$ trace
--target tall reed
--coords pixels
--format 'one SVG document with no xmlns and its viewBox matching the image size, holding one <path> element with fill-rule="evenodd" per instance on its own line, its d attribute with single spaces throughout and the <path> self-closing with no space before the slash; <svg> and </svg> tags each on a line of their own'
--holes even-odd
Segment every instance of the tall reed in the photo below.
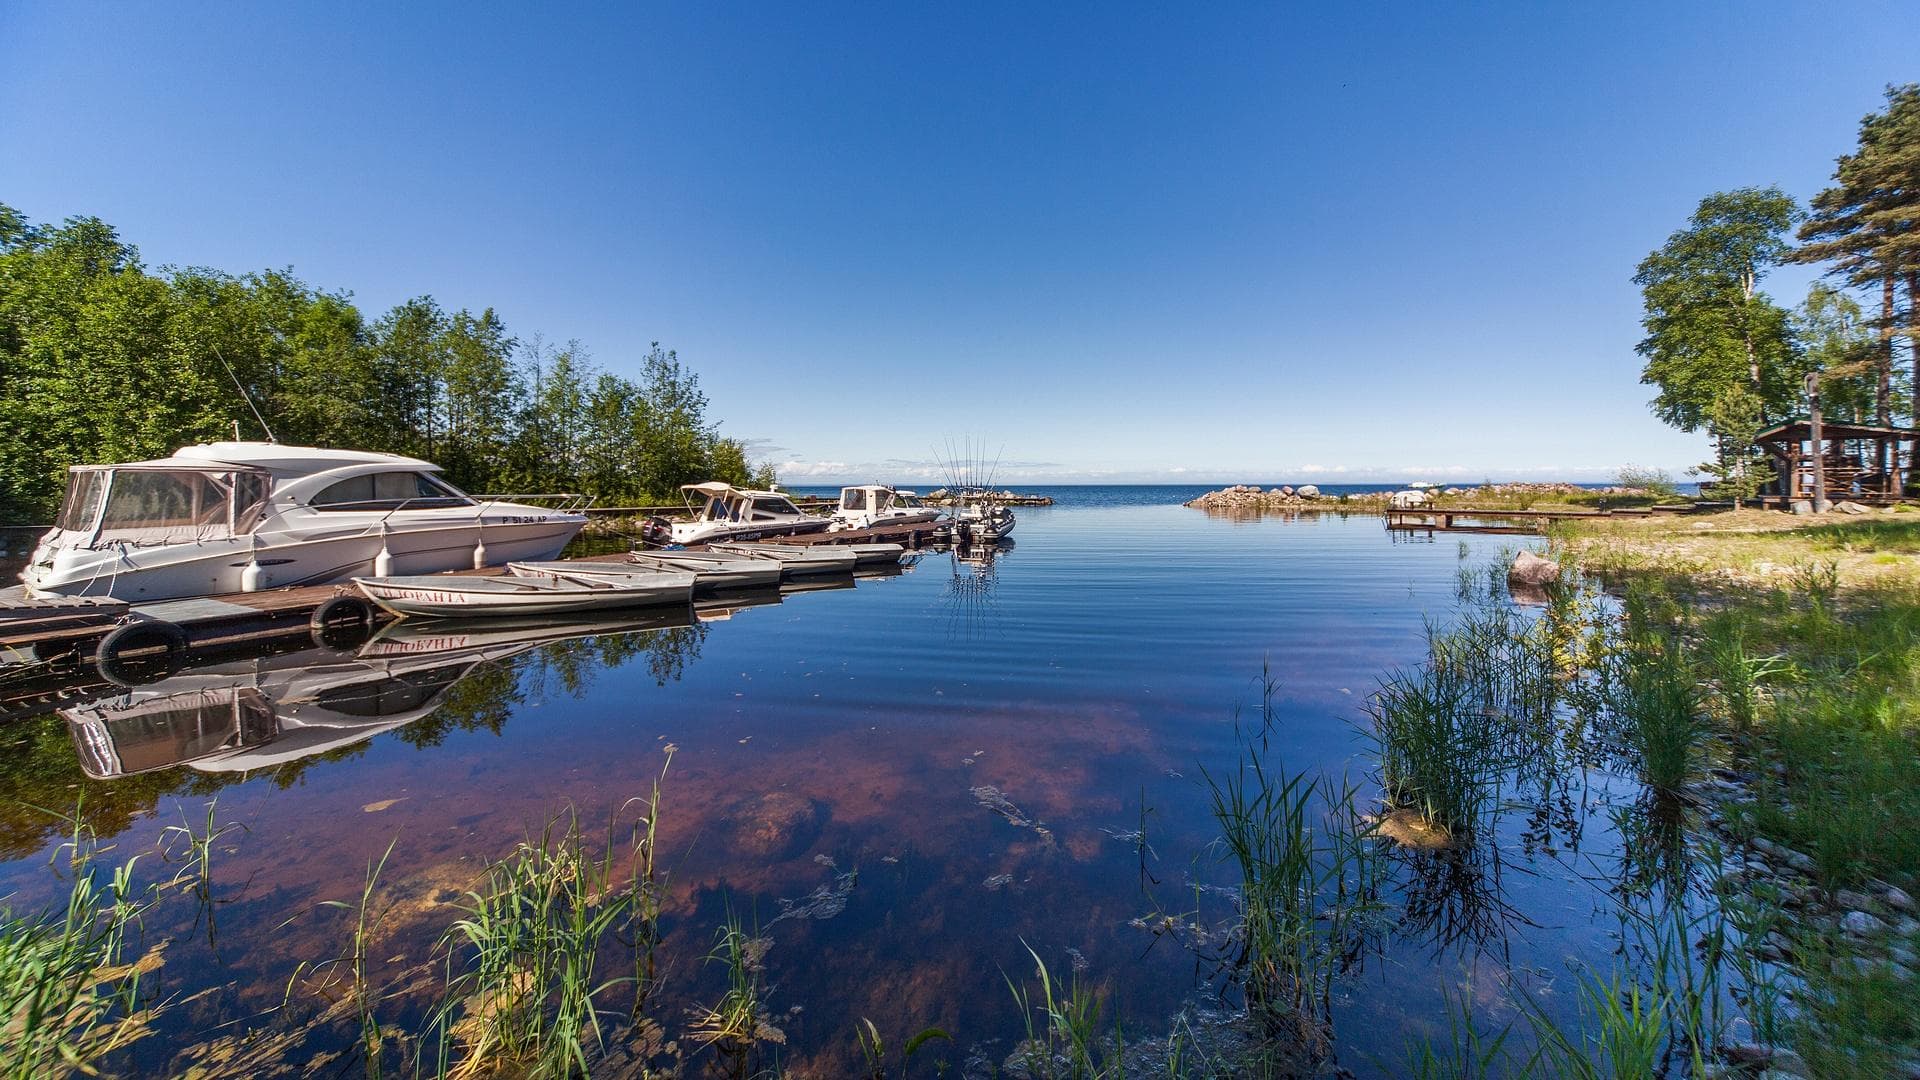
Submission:
<svg viewBox="0 0 1920 1080">
<path fill-rule="evenodd" d="M 1700 748 L 1709 730 L 1702 714 L 1700 688 L 1677 637 L 1670 637 L 1629 653 L 1623 685 L 1619 688 L 1614 710 L 1624 725 L 1623 734 L 1648 787 L 1660 795 L 1674 795 L 1695 773 Z"/>
<path fill-rule="evenodd" d="M 661 810 L 660 787 L 674 750 L 672 746 L 625 844 L 615 842 L 613 823 L 597 855 L 587 842 L 574 811 L 550 820 L 539 837 L 522 842 L 509 857 L 488 867 L 480 887 L 467 895 L 463 916 L 448 930 L 442 942 L 452 973 L 434 1027 L 459 1049 L 451 1075 L 462 1077 L 497 1074 L 556 1077 L 589 1072 L 591 1054 L 605 1046 L 606 999 L 622 987 L 630 987 L 637 1015 L 653 982 L 659 906 L 654 857 Z M 631 973 L 603 978 L 599 960 L 604 949 L 623 933 L 635 956 Z"/>
<path fill-rule="evenodd" d="M 1354 953 L 1354 938 L 1365 934 L 1370 915 L 1378 908 L 1383 870 L 1372 842 L 1372 828 L 1357 809 L 1356 786 L 1268 767 L 1262 753 L 1249 749 L 1234 772 L 1207 776 L 1214 816 L 1221 827 L 1223 858 L 1234 866 L 1240 876 L 1238 954 L 1235 958 L 1250 1015 L 1271 1034 L 1284 1035 L 1313 1054 L 1330 1049 L 1328 1005 L 1334 980 Z"/>
<path fill-rule="evenodd" d="M 71 878 L 62 906 L 43 913 L 24 913 L 0 907 L 0 1076 L 22 1080 L 79 1073 L 96 1074 L 100 1063 L 151 1034 L 152 1021 L 166 1006 L 144 1000 L 141 980 L 162 964 L 164 942 L 127 963 L 141 919 L 168 895 L 202 887 L 211 871 L 210 850 L 165 879 L 140 881 L 137 854 L 114 866 L 102 863 L 103 846 L 85 821 L 81 805 L 68 817 L 70 836 L 53 855 Z M 214 823 L 209 805 L 209 835 L 218 836 L 224 829 Z"/>
</svg>

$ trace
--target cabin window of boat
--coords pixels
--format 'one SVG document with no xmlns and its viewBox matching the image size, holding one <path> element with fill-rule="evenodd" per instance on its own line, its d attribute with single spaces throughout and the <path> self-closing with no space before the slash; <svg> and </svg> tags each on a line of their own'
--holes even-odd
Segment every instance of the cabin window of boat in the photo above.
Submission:
<svg viewBox="0 0 1920 1080">
<path fill-rule="evenodd" d="M 95 470 L 84 470 L 70 472 L 67 493 L 55 526 L 65 531 L 78 532 L 90 531 L 99 512 L 106 488 L 107 473 Z"/>
<path fill-rule="evenodd" d="M 851 511 L 862 511 L 866 509 L 866 493 L 863 489 L 854 488 L 844 491 L 841 509 Z"/>
<path fill-rule="evenodd" d="M 800 512 L 789 501 L 782 498 L 760 498 L 753 501 L 753 508 L 756 520 L 765 520 L 770 519 L 777 515 L 796 515 Z"/>
<path fill-rule="evenodd" d="M 141 470 L 113 470 L 101 523 L 101 534 L 157 529 L 228 527 L 230 488 L 218 476 L 194 471 Z"/>
<path fill-rule="evenodd" d="M 382 472 L 343 479 L 323 489 L 312 500 L 313 508 L 324 511 L 381 511 L 435 509 L 472 505 L 472 500 L 451 487 L 424 473 L 412 472 Z"/>
<path fill-rule="evenodd" d="M 232 510 L 231 529 L 237 536 L 251 532 L 265 512 L 271 488 L 271 480 L 266 474 L 243 472 L 232 475 Z"/>
</svg>

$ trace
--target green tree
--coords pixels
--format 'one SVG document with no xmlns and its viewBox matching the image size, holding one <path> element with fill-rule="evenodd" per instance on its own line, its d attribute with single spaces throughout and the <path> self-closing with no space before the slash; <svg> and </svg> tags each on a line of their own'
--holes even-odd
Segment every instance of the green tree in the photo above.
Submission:
<svg viewBox="0 0 1920 1080">
<path fill-rule="evenodd" d="M 513 359 L 516 344 L 493 309 L 489 308 L 476 316 L 462 309 L 451 317 L 445 328 L 443 391 L 446 410 L 446 435 L 442 456 L 437 460 L 456 484 L 477 491 L 496 490 L 503 479 L 504 461 L 517 421 L 516 410 L 522 391 Z"/>
<path fill-rule="evenodd" d="M 641 360 L 639 421 L 635 433 L 640 444 L 640 463 L 649 493 L 668 498 L 682 485 L 707 480 L 711 470 L 710 453 L 715 434 L 706 421 L 707 398 L 700 389 L 697 375 L 682 365 L 674 350 L 663 350 L 657 341 Z"/>
<path fill-rule="evenodd" d="M 1876 355 L 1874 328 L 1857 301 L 1844 292 L 1817 281 L 1810 286 L 1807 297 L 1793 312 L 1793 332 L 1802 346 L 1808 370 L 1839 373 L 1821 378 L 1820 390 L 1823 414 L 1829 419 L 1862 423 L 1872 422 L 1876 405 L 1875 381 L 1867 375 L 1844 372 L 1871 369 Z"/>
<path fill-rule="evenodd" d="M 1714 436 L 1715 458 L 1694 471 L 1712 477 L 1715 496 L 1731 498 L 1736 509 L 1753 497 L 1770 478 L 1766 459 L 1756 450 L 1754 440 L 1764 425 L 1763 405 L 1758 395 L 1746 386 L 1736 383 L 1727 387 L 1709 407 L 1706 425 Z"/>
<path fill-rule="evenodd" d="M 1641 382 L 1659 387 L 1652 408 L 1661 419 L 1688 432 L 1712 427 L 1711 415 L 1733 387 L 1743 386 L 1758 400 L 1762 419 L 1789 414 L 1798 400 L 1804 365 L 1797 354 L 1786 312 L 1758 288 L 1765 274 L 1789 252 L 1788 236 L 1799 214 L 1793 200 L 1777 188 L 1745 188 L 1705 197 L 1686 226 L 1641 262 L 1633 281 L 1642 287 L 1646 336 L 1636 349 L 1646 360 Z"/>
<path fill-rule="evenodd" d="M 1891 424 L 1895 403 L 1896 338 L 1901 319 L 1898 307 L 1898 287 L 1904 282 L 1909 297 L 1905 320 L 1914 388 L 1920 393 L 1920 332 L 1914 312 L 1920 307 L 1920 85 L 1888 86 L 1885 110 L 1862 118 L 1856 151 L 1836 159 L 1835 184 L 1814 196 L 1811 214 L 1798 233 L 1803 243 L 1793 256 L 1803 262 L 1831 264 L 1829 272 L 1855 287 L 1877 287 L 1880 298 L 1879 347 L 1876 360 L 1875 417 L 1881 425 Z M 1884 446 L 1880 469 L 1889 468 Z"/>
</svg>

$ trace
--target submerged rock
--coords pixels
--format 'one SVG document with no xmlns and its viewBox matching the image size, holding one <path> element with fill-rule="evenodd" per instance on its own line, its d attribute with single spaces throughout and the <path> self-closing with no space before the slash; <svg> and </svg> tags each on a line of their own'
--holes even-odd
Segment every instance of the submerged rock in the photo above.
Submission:
<svg viewBox="0 0 1920 1080">
<path fill-rule="evenodd" d="M 1452 841 L 1451 835 L 1443 826 L 1412 810 L 1400 809 L 1386 814 L 1376 820 L 1376 832 L 1407 848 L 1430 850 L 1448 847 Z"/>
<path fill-rule="evenodd" d="M 789 792 L 776 791 L 761 795 L 742 804 L 736 812 L 735 846 L 743 853 L 762 858 L 789 857 L 805 850 L 818 835 L 827 815 L 823 807 L 811 800 Z"/>
</svg>

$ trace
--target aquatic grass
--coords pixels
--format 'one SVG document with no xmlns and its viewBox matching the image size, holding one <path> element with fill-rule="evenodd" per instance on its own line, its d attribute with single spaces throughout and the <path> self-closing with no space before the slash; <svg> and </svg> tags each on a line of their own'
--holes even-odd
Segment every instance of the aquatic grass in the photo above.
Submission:
<svg viewBox="0 0 1920 1080">
<path fill-rule="evenodd" d="M 1513 1033 L 1511 1023 L 1495 1031 L 1485 1029 L 1476 1019 L 1470 990 L 1459 994 L 1445 994 L 1446 1036 L 1443 1042 L 1430 1038 L 1409 1039 L 1398 1069 L 1385 1066 L 1397 1074 L 1417 1080 L 1490 1080 L 1511 1075 L 1516 1063 L 1506 1044 Z"/>
<path fill-rule="evenodd" d="M 62 906 L 43 913 L 20 913 L 7 906 L 0 913 L 0 1076 L 25 1080 L 82 1073 L 95 1074 L 101 1061 L 151 1035 L 153 1022 L 168 1004 L 144 1000 L 141 981 L 163 964 L 164 941 L 127 963 L 141 918 L 170 893 L 203 884 L 212 867 L 210 856 L 160 881 L 140 882 L 137 872 L 140 854 L 112 866 L 100 861 L 105 849 L 86 822 L 79 804 L 67 820 L 69 837 L 53 853 L 71 879 Z M 210 807 L 210 830 L 215 836 L 224 829 L 214 826 Z"/>
<path fill-rule="evenodd" d="M 1124 1039 L 1117 1029 L 1110 1043 L 1100 1032 L 1102 1005 L 1094 993 L 1076 975 L 1066 987 L 1060 987 L 1039 955 L 1023 941 L 1022 945 L 1034 962 L 1038 991 L 1037 997 L 1022 984 L 1004 977 L 1025 1022 L 1026 1038 L 1016 1054 L 1029 1077 L 1065 1080 L 1122 1080 L 1126 1072 Z"/>
<path fill-rule="evenodd" d="M 725 922 L 716 932 L 716 943 L 707 958 L 709 963 L 719 963 L 725 968 L 727 987 L 716 1004 L 697 1011 L 688 1032 L 692 1039 L 702 1045 L 716 1047 L 731 1063 L 733 1073 L 744 1076 L 757 1073 L 755 1056 L 760 1044 L 785 1045 L 785 1032 L 772 1024 L 765 1004 L 762 980 L 766 952 L 772 939 L 748 933 L 730 905 Z"/>
<path fill-rule="evenodd" d="M 327 960 L 312 966 L 316 974 L 332 968 L 345 967 L 349 981 L 348 991 L 357 1025 L 358 1044 L 366 1075 L 372 1079 L 384 1075 L 386 1034 L 378 1015 L 382 994 L 370 981 L 368 951 L 381 925 L 383 913 L 375 910 L 374 899 L 378 880 L 399 840 L 390 841 L 378 860 L 369 862 L 361 893 L 356 904 L 338 900 L 323 900 L 318 906 L 353 911 L 355 919 L 348 955 Z M 303 963 L 296 968 L 288 986 L 295 982 L 307 966 Z"/>
<path fill-rule="evenodd" d="M 1222 775 L 1206 774 L 1214 816 L 1222 829 L 1221 858 L 1234 866 L 1240 878 L 1238 952 L 1232 959 L 1250 1014 L 1265 1032 L 1318 1057 L 1330 1049 L 1329 1006 L 1333 981 L 1356 954 L 1378 904 L 1383 871 L 1372 841 L 1375 827 L 1359 812 L 1357 786 L 1269 767 L 1262 753 L 1249 749 L 1236 769 Z"/>
<path fill-rule="evenodd" d="M 1707 624 L 1703 657 L 1710 672 L 1722 713 L 1734 731 L 1742 735 L 1750 734 L 1769 699 L 1768 684 L 1792 677 L 1792 667 L 1783 654 L 1756 655 L 1749 645 L 1743 623 L 1737 619 L 1720 617 Z"/>
<path fill-rule="evenodd" d="M 1708 728 L 1702 713 L 1700 687 L 1677 639 L 1665 639 L 1628 653 L 1625 676 L 1613 706 L 1625 741 L 1646 785 L 1661 796 L 1674 796 L 1694 776 Z"/>
<path fill-rule="evenodd" d="M 855 1031 L 863 1065 L 864 1080 L 889 1080 L 889 1076 L 905 1080 L 915 1054 L 927 1044 L 936 1039 L 952 1042 L 952 1036 L 937 1027 L 927 1027 L 906 1039 L 902 1048 L 898 1072 L 894 1072 L 889 1065 L 891 1057 L 887 1044 L 876 1025 L 869 1018 L 861 1017 L 856 1025 Z M 944 1065 L 936 1067 L 944 1073 Z"/>
<path fill-rule="evenodd" d="M 605 1045 L 602 999 L 617 987 L 635 983 L 642 975 L 601 978 L 598 965 L 602 947 L 618 930 L 631 926 L 644 907 L 656 903 L 649 890 L 623 885 L 617 874 L 620 848 L 610 842 L 597 857 L 586 844 L 576 813 L 549 822 L 540 837 L 522 842 L 510 856 L 489 867 L 480 888 L 469 893 L 460 919 L 448 930 L 443 944 L 456 960 L 443 1015 L 444 1029 L 461 1051 L 452 1076 L 484 1075 L 506 1071 L 529 1076 L 565 1076 L 589 1071 L 589 1049 Z"/>
</svg>

